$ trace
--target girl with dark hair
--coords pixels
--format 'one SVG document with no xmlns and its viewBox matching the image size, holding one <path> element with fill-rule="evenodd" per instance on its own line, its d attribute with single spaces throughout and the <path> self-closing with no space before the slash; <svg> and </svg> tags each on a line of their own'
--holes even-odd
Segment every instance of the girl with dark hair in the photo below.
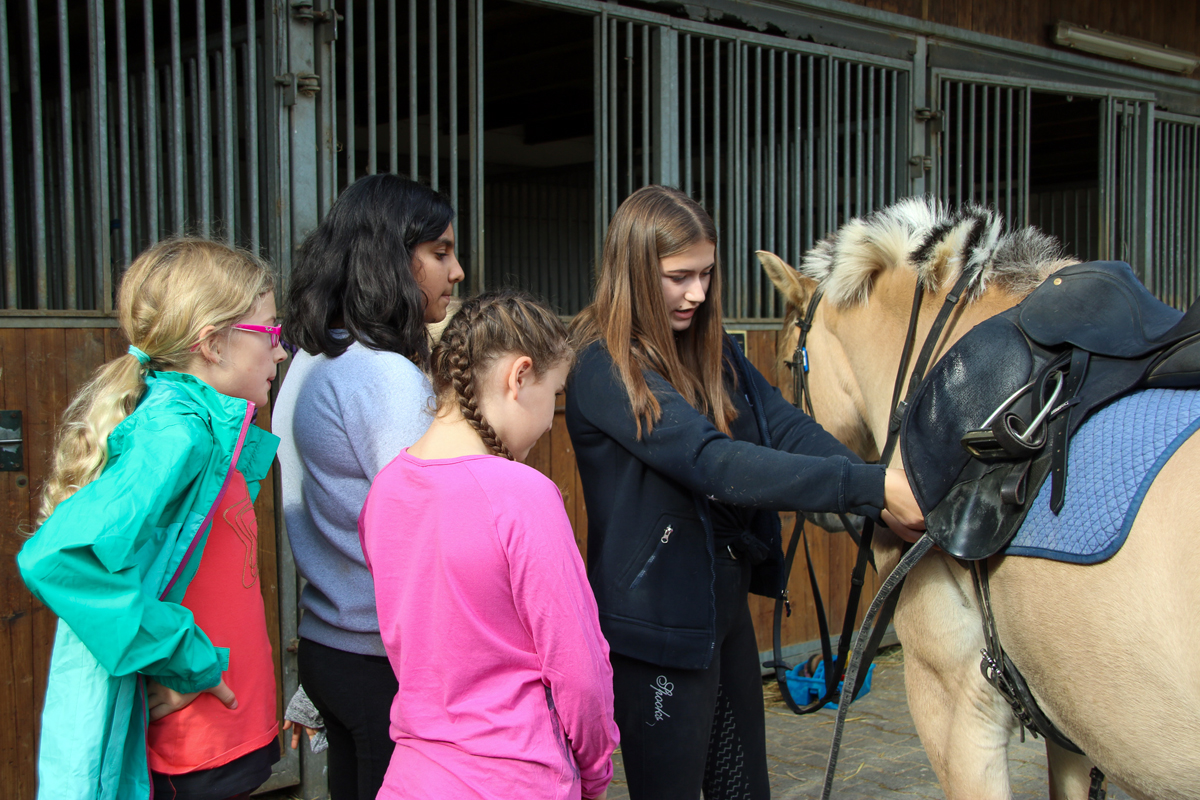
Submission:
<svg viewBox="0 0 1200 800">
<path fill-rule="evenodd" d="M 283 512 L 297 568 L 307 581 L 301 595 L 299 674 L 304 690 L 324 721 L 329 747 L 329 787 L 332 800 L 376 797 L 393 747 L 388 734 L 388 709 L 398 687 L 380 638 L 372 582 L 358 541 L 357 518 L 375 473 L 427 430 L 432 392 L 426 373 L 430 345 L 426 324 L 443 321 L 454 286 L 465 277 L 454 252 L 453 210 L 442 196 L 417 182 L 384 173 L 362 178 L 346 189 L 298 252 L 287 297 L 284 338 L 300 347 L 280 390 L 273 416 L 280 443 Z"/>
<path fill-rule="evenodd" d="M 605 797 L 618 735 L 612 716 L 612 676 L 592 597 L 559 490 L 551 480 L 521 462 L 553 421 L 556 394 L 561 391 L 573 359 L 566 329 L 553 312 L 521 294 L 505 292 L 468 299 L 450 323 L 433 353 L 432 377 L 439 408 L 429 431 L 377 475 L 358 522 L 363 548 L 374 575 L 381 633 L 401 687 L 390 712 L 396 746 L 380 798 L 571 800 Z"/>
<path fill-rule="evenodd" d="M 621 731 L 623 759 L 632 799 L 679 800 L 769 797 L 762 692 L 758 651 L 747 600 L 749 591 L 775 598 L 782 588 L 779 510 L 872 513 L 911 528 L 924 523 L 902 471 L 864 464 L 811 419 L 783 399 L 724 333 L 716 231 L 709 214 L 681 191 L 648 185 L 625 200 L 614 215 L 605 241 L 595 300 L 576 317 L 571 334 L 580 354 L 567 391 L 566 422 L 576 452 L 588 514 L 588 569 L 604 633 L 612 649 L 616 719 Z"/>
</svg>

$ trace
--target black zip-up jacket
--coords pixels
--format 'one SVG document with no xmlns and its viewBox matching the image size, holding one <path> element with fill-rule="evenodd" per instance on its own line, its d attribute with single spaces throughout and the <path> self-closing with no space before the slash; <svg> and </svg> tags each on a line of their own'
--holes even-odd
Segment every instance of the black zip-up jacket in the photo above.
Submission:
<svg viewBox="0 0 1200 800">
<path fill-rule="evenodd" d="M 598 603 L 601 626 L 613 652 L 663 666 L 700 670 L 709 666 L 715 641 L 714 536 L 709 507 L 710 500 L 757 509 L 750 532 L 768 547 L 773 556 L 755 567 L 750 590 L 774 598 L 782 589 L 782 551 L 778 511 L 847 512 L 884 507 L 884 467 L 865 464 L 804 413 L 794 408 L 745 358 L 735 343 L 726 339 L 726 379 L 739 415 L 732 425 L 733 439 L 723 434 L 655 371 L 644 373 L 663 410 L 660 420 L 639 440 L 628 396 L 605 347 L 599 341 L 583 349 L 567 386 L 566 423 L 576 453 L 588 514 L 588 575 Z"/>
</svg>

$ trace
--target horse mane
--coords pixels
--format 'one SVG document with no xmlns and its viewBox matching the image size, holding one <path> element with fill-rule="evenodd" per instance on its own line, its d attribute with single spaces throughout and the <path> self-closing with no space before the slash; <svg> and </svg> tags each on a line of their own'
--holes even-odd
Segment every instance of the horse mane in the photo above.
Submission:
<svg viewBox="0 0 1200 800">
<path fill-rule="evenodd" d="M 1029 225 L 1006 233 L 1002 216 L 993 209 L 971 204 L 953 212 L 933 197 L 906 199 L 861 218 L 854 218 L 809 251 L 800 267 L 800 272 L 817 281 L 827 300 L 842 308 L 867 302 L 877 273 L 908 264 L 928 293 L 953 284 L 966 269 L 971 275 L 964 297 L 972 302 L 993 286 L 1018 297 L 1029 293 L 1051 273 L 1076 260 L 1065 257 L 1059 240 Z"/>
</svg>

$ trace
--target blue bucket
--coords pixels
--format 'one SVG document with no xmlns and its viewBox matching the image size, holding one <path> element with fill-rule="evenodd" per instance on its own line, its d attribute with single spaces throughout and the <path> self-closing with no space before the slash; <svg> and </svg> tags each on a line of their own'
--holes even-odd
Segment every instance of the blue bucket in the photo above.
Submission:
<svg viewBox="0 0 1200 800">
<path fill-rule="evenodd" d="M 812 702 L 823 696 L 826 688 L 825 679 L 824 662 L 820 661 L 812 677 L 802 676 L 801 671 L 801 664 L 786 673 L 789 691 L 797 704 L 802 706 Z M 867 695 L 871 688 L 873 673 L 876 665 L 873 663 L 867 668 L 866 677 L 857 699 Z M 837 709 L 837 704 L 829 701 L 824 707 L 830 709 Z M 839 692 L 843 689 L 843 682 L 839 682 L 838 687 Z"/>
</svg>

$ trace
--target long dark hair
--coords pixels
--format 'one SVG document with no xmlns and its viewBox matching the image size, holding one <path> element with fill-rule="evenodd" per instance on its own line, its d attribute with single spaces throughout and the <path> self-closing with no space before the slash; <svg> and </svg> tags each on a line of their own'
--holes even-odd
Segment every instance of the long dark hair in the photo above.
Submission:
<svg viewBox="0 0 1200 800">
<path fill-rule="evenodd" d="M 372 349 L 400 353 L 424 368 L 429 358 L 429 341 L 424 322 L 425 300 L 412 271 L 414 249 L 421 243 L 437 240 L 455 218 L 454 210 L 443 196 L 428 187 L 393 174 L 376 174 L 359 179 L 342 193 L 318 227 L 304 240 L 295 260 L 288 292 L 283 337 L 312 355 L 340 356 L 354 340 Z M 341 338 L 330 333 L 330 328 L 344 328 L 350 336 Z"/>
</svg>

